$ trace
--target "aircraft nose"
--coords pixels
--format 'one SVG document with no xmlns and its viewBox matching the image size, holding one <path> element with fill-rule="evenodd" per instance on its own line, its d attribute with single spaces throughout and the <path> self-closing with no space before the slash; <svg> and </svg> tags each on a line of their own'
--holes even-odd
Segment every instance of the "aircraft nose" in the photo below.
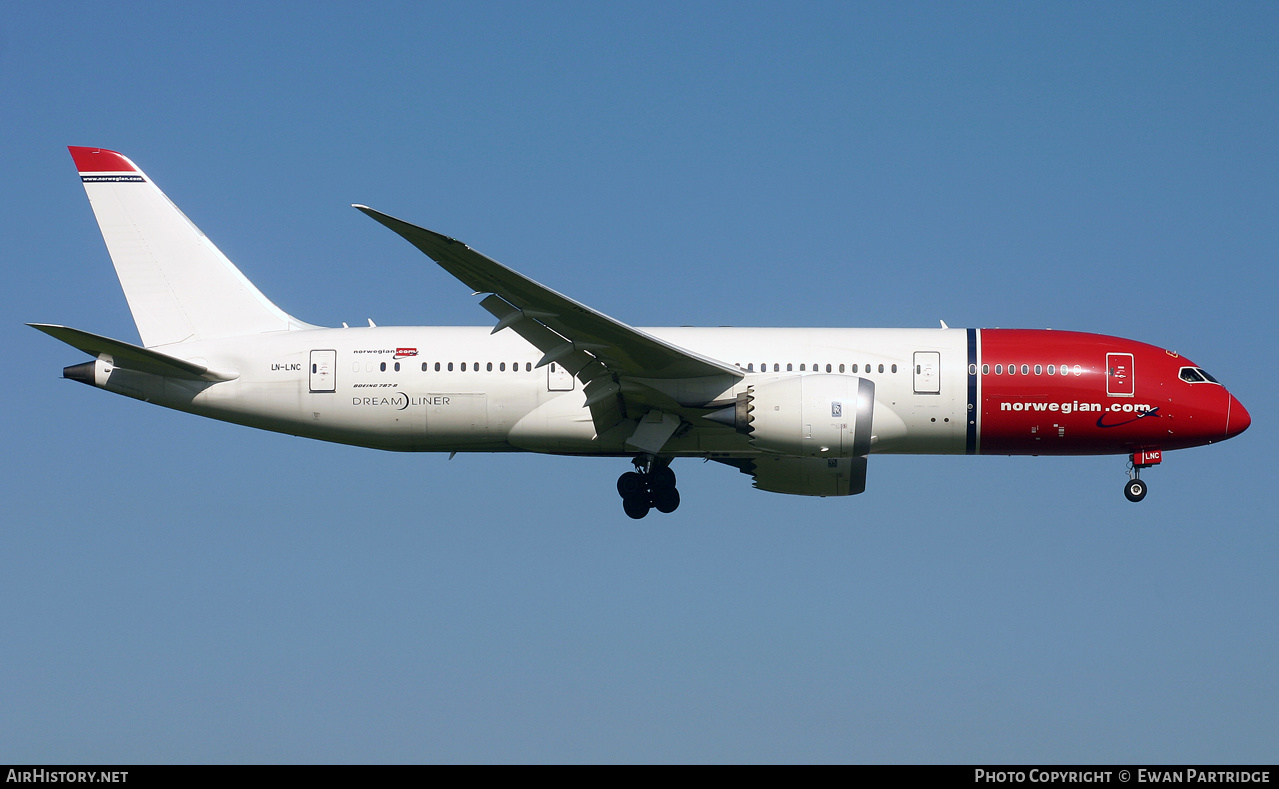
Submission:
<svg viewBox="0 0 1279 789">
<path fill-rule="evenodd" d="M 1251 416 L 1244 407 L 1233 395 L 1229 395 L 1229 402 L 1226 423 L 1226 438 L 1230 438 L 1243 432 L 1251 425 Z"/>
</svg>

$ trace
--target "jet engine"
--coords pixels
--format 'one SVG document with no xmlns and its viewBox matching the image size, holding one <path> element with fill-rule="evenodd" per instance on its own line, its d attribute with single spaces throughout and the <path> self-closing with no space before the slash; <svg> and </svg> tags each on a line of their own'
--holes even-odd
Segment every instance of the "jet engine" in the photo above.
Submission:
<svg viewBox="0 0 1279 789">
<path fill-rule="evenodd" d="M 750 386 L 736 398 L 734 405 L 709 414 L 706 418 L 731 426 L 748 437 L 753 445 L 764 451 L 792 456 L 818 458 L 866 456 L 870 451 L 875 387 L 873 381 L 855 376 L 816 374 L 789 377 Z"/>
</svg>

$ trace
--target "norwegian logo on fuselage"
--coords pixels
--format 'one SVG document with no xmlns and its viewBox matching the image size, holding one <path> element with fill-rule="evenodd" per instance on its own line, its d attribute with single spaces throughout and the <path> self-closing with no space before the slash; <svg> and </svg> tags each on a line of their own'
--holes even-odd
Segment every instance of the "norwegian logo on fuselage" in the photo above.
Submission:
<svg viewBox="0 0 1279 789">
<path fill-rule="evenodd" d="M 393 358 L 398 359 L 417 356 L 419 351 L 414 347 L 397 347 Z"/>
</svg>

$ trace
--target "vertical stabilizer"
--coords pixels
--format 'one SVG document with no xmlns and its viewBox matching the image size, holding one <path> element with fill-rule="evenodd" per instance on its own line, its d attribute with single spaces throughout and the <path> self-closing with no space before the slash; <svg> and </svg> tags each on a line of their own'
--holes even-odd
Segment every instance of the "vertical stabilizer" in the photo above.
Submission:
<svg viewBox="0 0 1279 789">
<path fill-rule="evenodd" d="M 116 270 L 144 346 L 151 347 L 187 341 L 219 338 L 308 327 L 273 305 L 161 191 L 125 155 L 97 148 L 69 147 Z"/>
</svg>

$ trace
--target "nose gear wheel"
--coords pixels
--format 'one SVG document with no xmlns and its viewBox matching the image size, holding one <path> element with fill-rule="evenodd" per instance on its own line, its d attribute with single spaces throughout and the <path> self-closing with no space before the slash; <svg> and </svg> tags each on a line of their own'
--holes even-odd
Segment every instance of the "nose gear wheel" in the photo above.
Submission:
<svg viewBox="0 0 1279 789">
<path fill-rule="evenodd" d="M 1154 462 L 1139 462 L 1139 456 L 1135 454 L 1130 455 L 1128 469 L 1129 480 L 1125 485 L 1124 494 L 1128 501 L 1136 503 L 1144 499 L 1148 491 L 1147 484 L 1140 479 L 1140 470 L 1155 465 L 1160 459 L 1157 453 L 1141 453 L 1140 459 L 1144 460 L 1147 454 L 1152 454 Z"/>
</svg>

